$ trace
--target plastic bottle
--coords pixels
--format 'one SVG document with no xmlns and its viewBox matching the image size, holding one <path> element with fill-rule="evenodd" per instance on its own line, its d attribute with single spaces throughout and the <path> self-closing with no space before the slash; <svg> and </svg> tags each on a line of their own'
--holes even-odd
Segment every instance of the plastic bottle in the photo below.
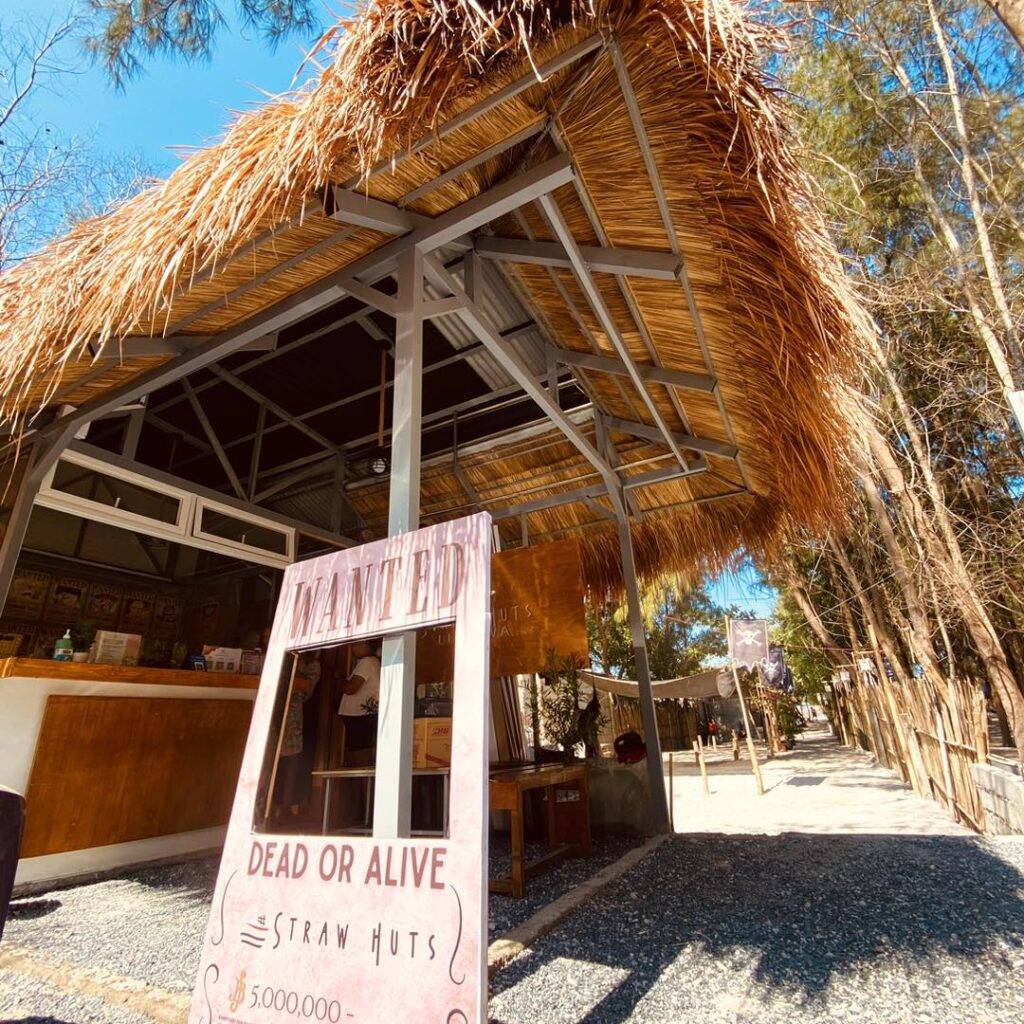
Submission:
<svg viewBox="0 0 1024 1024">
<path fill-rule="evenodd" d="M 73 654 L 73 643 L 70 634 L 70 629 L 68 629 L 62 638 L 58 639 L 55 644 L 53 661 L 71 661 Z"/>
</svg>

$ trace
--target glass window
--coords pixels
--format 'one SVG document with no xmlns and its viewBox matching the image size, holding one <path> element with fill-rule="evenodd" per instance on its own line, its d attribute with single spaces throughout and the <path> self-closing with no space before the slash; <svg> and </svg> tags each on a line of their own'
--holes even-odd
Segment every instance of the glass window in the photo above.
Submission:
<svg viewBox="0 0 1024 1024">
<path fill-rule="evenodd" d="M 53 490 L 163 523 L 174 525 L 178 522 L 181 503 L 178 497 L 69 462 L 61 460 L 57 463 L 52 482 Z"/>
<path fill-rule="evenodd" d="M 288 535 L 284 532 L 265 525 L 256 523 L 212 508 L 204 507 L 202 511 L 199 532 L 211 536 L 241 544 L 276 554 L 288 555 Z"/>
</svg>

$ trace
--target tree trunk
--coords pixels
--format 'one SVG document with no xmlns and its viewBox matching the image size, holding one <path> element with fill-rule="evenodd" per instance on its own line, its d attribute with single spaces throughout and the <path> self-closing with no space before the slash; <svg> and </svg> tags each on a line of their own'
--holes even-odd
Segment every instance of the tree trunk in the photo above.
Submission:
<svg viewBox="0 0 1024 1024">
<path fill-rule="evenodd" d="M 987 0 L 989 5 L 1006 27 L 1021 48 L 1024 49 L 1024 0 Z"/>
<path fill-rule="evenodd" d="M 889 517 L 888 511 L 871 474 L 865 471 L 857 471 L 869 507 L 875 518 L 891 563 L 896 582 L 904 601 L 909 619 L 911 643 L 914 655 L 921 664 L 929 679 L 940 693 L 945 687 L 945 679 L 938 662 L 931 637 L 932 627 L 925 605 L 911 573 Z"/>
<path fill-rule="evenodd" d="M 897 500 L 904 504 L 914 522 L 929 558 L 956 600 L 958 609 L 993 687 L 998 693 L 1006 711 L 1022 765 L 1024 765 L 1024 696 L 1010 667 L 998 635 L 957 542 L 952 549 L 943 543 L 913 490 L 908 485 L 886 442 L 871 422 L 867 427 L 868 441 L 887 486 Z"/>
</svg>

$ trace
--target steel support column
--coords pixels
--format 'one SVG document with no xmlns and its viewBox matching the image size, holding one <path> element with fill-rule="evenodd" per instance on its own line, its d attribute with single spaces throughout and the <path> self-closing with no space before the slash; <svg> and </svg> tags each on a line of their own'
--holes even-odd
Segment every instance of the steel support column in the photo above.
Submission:
<svg viewBox="0 0 1024 1024">
<path fill-rule="evenodd" d="M 618 522 L 624 584 L 626 594 L 641 712 L 647 754 L 646 758 L 652 825 L 656 833 L 670 832 L 668 807 L 656 713 L 651 684 L 651 677 L 629 520 L 621 515 Z"/>
<path fill-rule="evenodd" d="M 44 478 L 65 448 L 73 439 L 77 424 L 72 417 L 68 417 L 66 424 L 56 426 L 53 433 L 45 439 L 39 437 L 32 443 L 30 451 L 26 455 L 27 464 L 17 487 L 12 506 L 8 513 L 0 546 L 0 612 L 5 604 L 32 512 L 34 502 Z"/>
<path fill-rule="evenodd" d="M 395 369 L 388 532 L 391 537 L 418 529 L 420 496 L 420 435 L 422 414 L 422 310 L 424 294 L 422 251 L 413 247 L 400 255 L 397 270 Z M 382 652 L 380 699 L 373 833 L 379 838 L 408 837 L 411 829 L 412 744 L 415 683 L 415 632 L 409 632 L 385 639 Z"/>
</svg>

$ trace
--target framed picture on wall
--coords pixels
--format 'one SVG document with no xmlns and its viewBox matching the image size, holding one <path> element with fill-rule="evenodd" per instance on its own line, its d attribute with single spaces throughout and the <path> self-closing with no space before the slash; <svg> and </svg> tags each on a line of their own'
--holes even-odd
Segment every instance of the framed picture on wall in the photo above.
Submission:
<svg viewBox="0 0 1024 1024">
<path fill-rule="evenodd" d="M 87 581 L 73 577 L 58 577 L 53 580 L 49 595 L 46 616 L 48 620 L 72 623 L 83 617 L 88 586 Z"/>
<path fill-rule="evenodd" d="M 144 634 L 148 632 L 153 615 L 155 599 L 153 594 L 145 591 L 127 591 L 124 596 L 124 600 L 121 617 L 120 629 L 125 632 L 134 632 Z"/>
<path fill-rule="evenodd" d="M 34 617 L 41 616 L 46 599 L 50 578 L 46 573 L 22 570 L 15 573 L 10 589 L 6 605 L 6 614 L 16 614 Z"/>
<path fill-rule="evenodd" d="M 184 608 L 182 599 L 172 595 L 156 595 L 154 603 L 152 622 L 154 632 L 161 637 L 177 638 Z"/>
<path fill-rule="evenodd" d="M 124 594 L 123 588 L 116 586 L 104 584 L 94 584 L 91 589 L 87 604 L 86 617 L 91 620 L 99 627 L 116 626 L 120 617 L 121 610 Z"/>
</svg>

